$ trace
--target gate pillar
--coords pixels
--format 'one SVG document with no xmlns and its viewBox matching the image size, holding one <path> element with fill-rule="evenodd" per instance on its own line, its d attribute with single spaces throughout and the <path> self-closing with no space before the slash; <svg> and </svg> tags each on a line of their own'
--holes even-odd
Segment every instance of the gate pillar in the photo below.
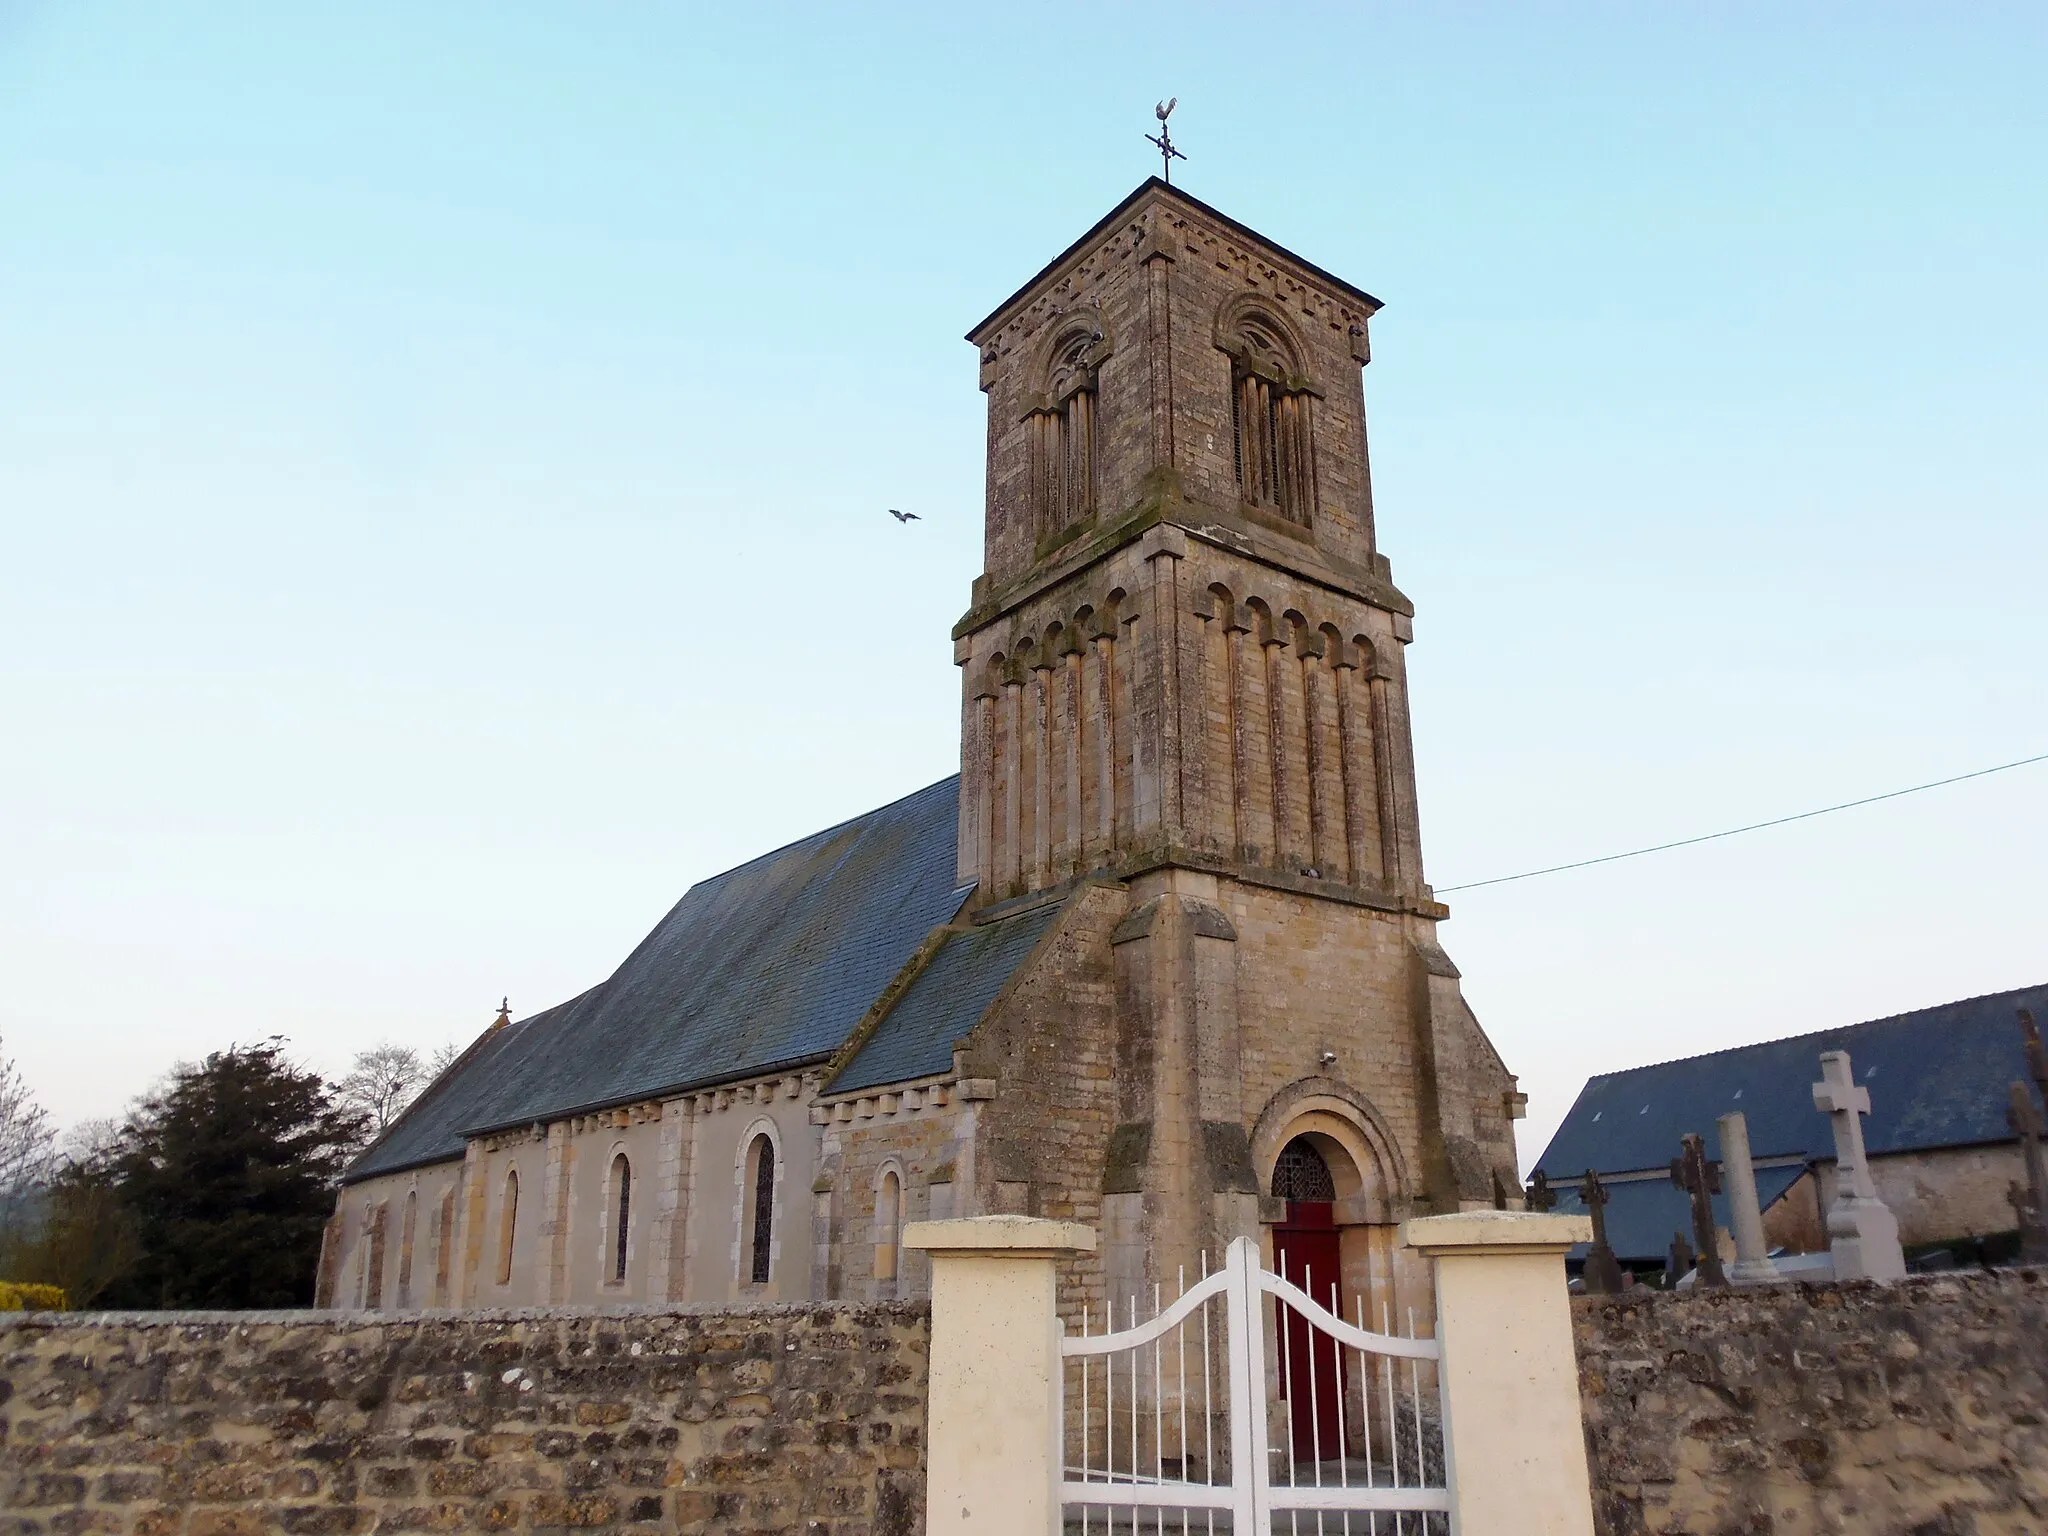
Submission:
<svg viewBox="0 0 2048 1536">
<path fill-rule="evenodd" d="M 1511 1531 L 1529 1536 L 1593 1536 L 1591 1495 L 1563 1256 L 1570 1246 L 1591 1239 L 1590 1222 L 1581 1216 L 1487 1210 L 1412 1219 L 1403 1224 L 1403 1240 L 1435 1261 L 1446 1474 L 1452 1493 L 1454 1531 L 1469 1536 Z"/>
<path fill-rule="evenodd" d="M 1056 1310 L 1056 1260 L 1065 1253 L 1094 1251 L 1095 1232 L 1080 1224 L 1005 1215 L 910 1223 L 903 1232 L 902 1247 L 929 1251 L 932 1261 L 932 1327 L 926 1435 L 927 1461 L 925 1530 L 929 1536 L 1045 1536 L 1058 1528 L 1062 1443 L 1060 1330 Z"/>
</svg>

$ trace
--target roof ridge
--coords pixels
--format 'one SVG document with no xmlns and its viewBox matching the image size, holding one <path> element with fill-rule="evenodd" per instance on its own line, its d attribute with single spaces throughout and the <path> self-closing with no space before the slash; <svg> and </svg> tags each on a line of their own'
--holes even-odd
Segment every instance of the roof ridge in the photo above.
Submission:
<svg viewBox="0 0 2048 1536">
<path fill-rule="evenodd" d="M 685 889 L 684 898 L 699 888 L 727 878 L 773 858 L 916 799 L 960 778 L 960 773 L 956 771 L 918 789 L 814 831 L 791 839 L 782 844 L 727 868 L 694 881 Z"/>
<path fill-rule="evenodd" d="M 1647 1062 L 1631 1067 L 1589 1076 L 1586 1086 L 1636 1073 L 1755 1050 L 1765 1046 L 1792 1044 L 1798 1041 L 1893 1022 L 1920 1014 L 2047 989 L 2048 982 L 2040 982 L 1951 1000 L 1852 1023 L 1821 1028 L 1688 1055 Z"/>
</svg>

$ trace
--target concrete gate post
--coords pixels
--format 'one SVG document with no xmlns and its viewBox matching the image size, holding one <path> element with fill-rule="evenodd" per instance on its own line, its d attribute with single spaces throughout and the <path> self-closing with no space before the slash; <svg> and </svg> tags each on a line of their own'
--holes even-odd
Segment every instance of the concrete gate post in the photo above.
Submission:
<svg viewBox="0 0 2048 1536">
<path fill-rule="evenodd" d="M 1488 1210 L 1413 1219 L 1403 1225 L 1403 1239 L 1435 1262 L 1447 1480 L 1453 1492 L 1454 1530 L 1466 1536 L 1593 1536 L 1591 1494 L 1563 1256 L 1570 1247 L 1592 1237 L 1586 1217 Z"/>
<path fill-rule="evenodd" d="M 1057 1259 L 1064 1254 L 1095 1249 L 1094 1230 L 1075 1223 L 998 1215 L 908 1224 L 901 1246 L 928 1251 L 932 1260 L 932 1325 L 927 1422 L 926 1536 L 1046 1536 L 1057 1529 L 1062 1455 L 1060 1328 L 1055 1308 Z"/>
</svg>

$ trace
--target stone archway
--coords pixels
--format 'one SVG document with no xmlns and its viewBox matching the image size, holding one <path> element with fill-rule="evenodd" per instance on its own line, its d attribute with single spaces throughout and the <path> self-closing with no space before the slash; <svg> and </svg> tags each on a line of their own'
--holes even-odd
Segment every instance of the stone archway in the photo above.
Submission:
<svg viewBox="0 0 2048 1536">
<path fill-rule="evenodd" d="M 1284 1150 L 1299 1139 L 1314 1149 L 1328 1167 L 1334 1192 L 1330 1216 L 1336 1231 L 1341 1277 L 1337 1297 L 1346 1319 L 1375 1331 L 1406 1332 L 1411 1311 L 1418 1331 L 1433 1328 L 1434 1306 L 1427 1265 L 1400 1246 L 1399 1225 L 1410 1212 L 1413 1190 L 1404 1158 L 1383 1117 L 1362 1093 L 1337 1078 L 1315 1077 L 1297 1081 L 1275 1094 L 1259 1117 L 1251 1138 L 1252 1164 L 1259 1181 L 1266 1262 L 1275 1262 L 1274 1230 L 1287 1216 L 1285 1201 L 1275 1197 L 1274 1176 Z"/>
</svg>

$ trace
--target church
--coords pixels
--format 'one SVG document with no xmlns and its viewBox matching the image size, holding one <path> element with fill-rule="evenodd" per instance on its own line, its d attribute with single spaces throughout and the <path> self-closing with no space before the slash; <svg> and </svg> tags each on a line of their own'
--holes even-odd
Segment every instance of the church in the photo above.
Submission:
<svg viewBox="0 0 2048 1536">
<path fill-rule="evenodd" d="M 927 1261 L 898 1243 L 908 1220 L 1018 1212 L 1088 1223 L 1100 1246 L 1063 1270 L 1062 1311 L 1172 1293 L 1240 1233 L 1260 1236 L 1269 1262 L 1373 1318 L 1432 1312 L 1426 1271 L 1397 1238 L 1405 1216 L 1487 1205 L 1518 1184 L 1512 1126 L 1523 1098 L 1463 997 L 1422 860 L 1404 654 L 1414 616 L 1376 539 L 1363 382 L 1376 299 L 1156 177 L 1133 192 L 970 332 L 988 405 L 984 568 L 950 637 L 962 684 L 959 774 L 693 886 L 608 979 L 542 1013 L 497 1020 L 349 1170 L 325 1237 L 318 1304 L 378 1308 L 890 1298 L 928 1290 Z"/>
</svg>

